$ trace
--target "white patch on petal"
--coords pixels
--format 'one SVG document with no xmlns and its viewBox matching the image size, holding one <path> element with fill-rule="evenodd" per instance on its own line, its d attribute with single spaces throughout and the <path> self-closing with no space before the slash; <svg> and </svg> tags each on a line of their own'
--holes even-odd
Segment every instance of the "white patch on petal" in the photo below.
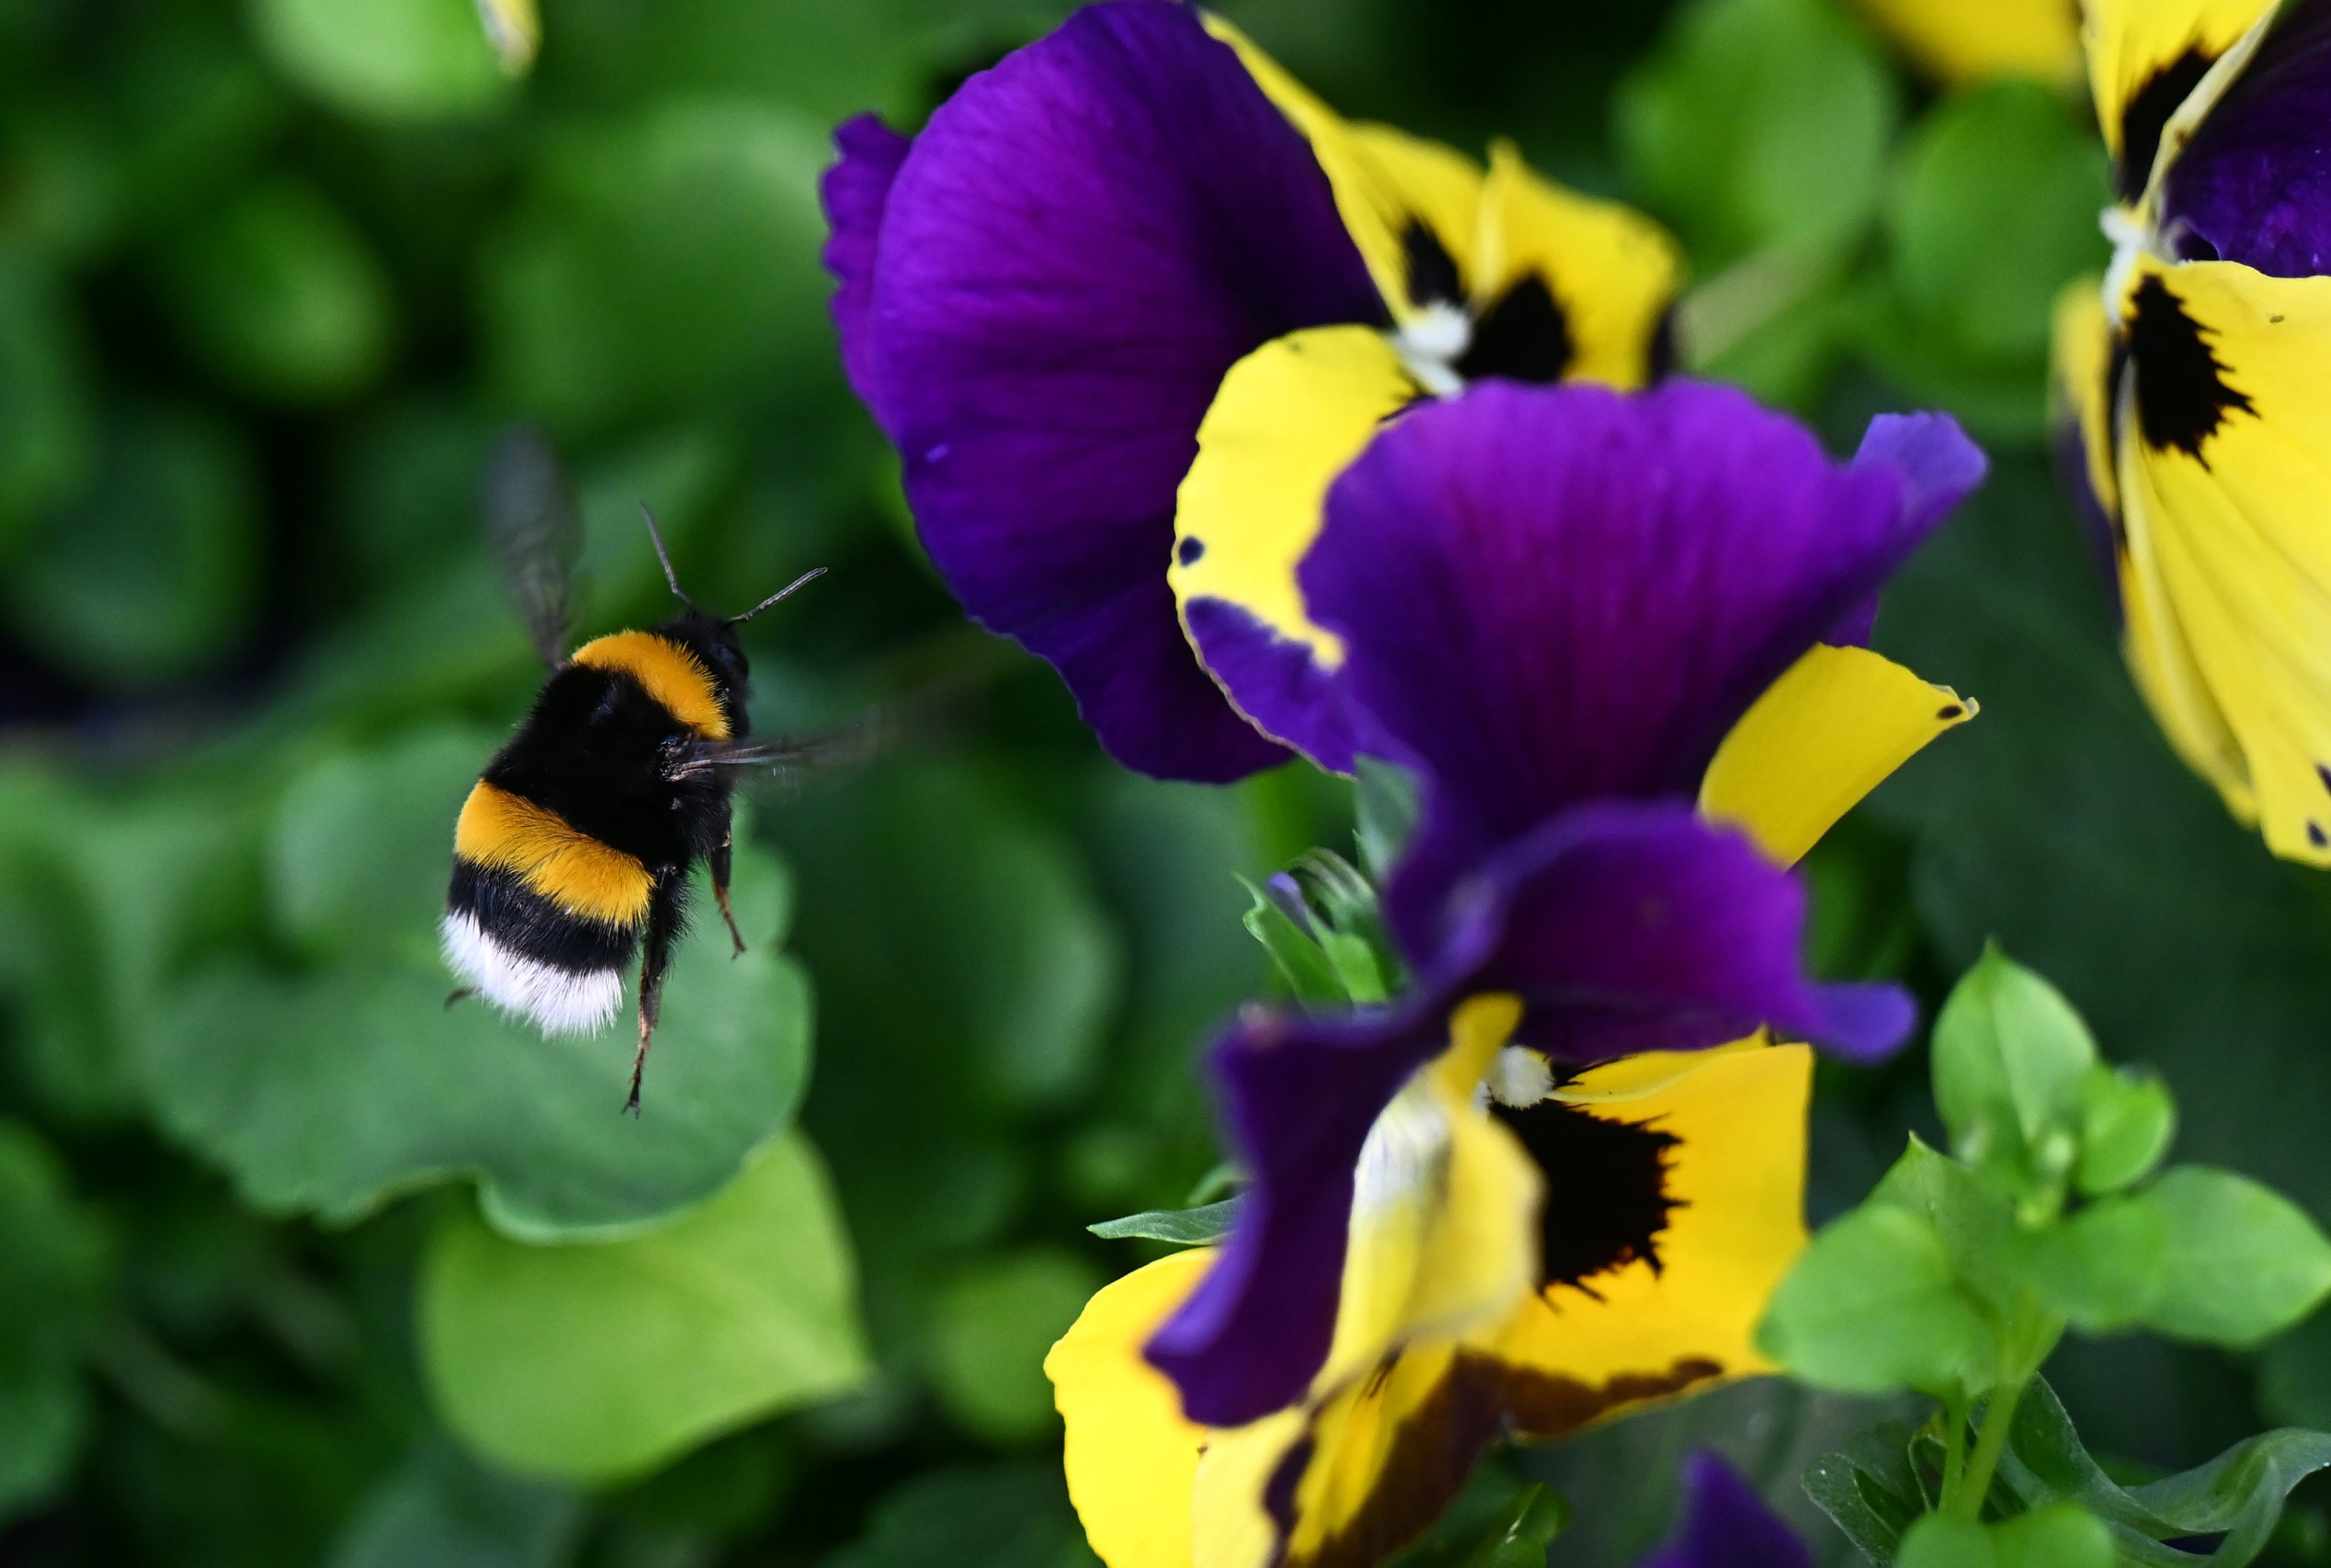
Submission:
<svg viewBox="0 0 2331 1568">
<path fill-rule="evenodd" d="M 613 1022 L 623 1001 L 623 976 L 619 969 L 575 973 L 517 955 L 499 943 L 468 912 L 448 912 L 441 923 L 442 947 L 446 963 L 455 975 L 502 1012 L 534 1022 L 545 1034 L 598 1032 Z"/>
<path fill-rule="evenodd" d="M 1554 1074 L 1546 1057 L 1527 1047 L 1508 1045 L 1501 1049 L 1490 1065 L 1484 1080 L 1489 1097 L 1500 1105 L 1518 1109 L 1535 1106 L 1549 1097 L 1554 1088 Z"/>
<path fill-rule="evenodd" d="M 1463 390 L 1465 383 L 1454 366 L 1470 348 L 1474 326 L 1467 311 L 1454 304 L 1438 303 L 1427 307 L 1392 335 L 1392 342 L 1408 373 L 1427 392 L 1438 397 L 1451 397 Z"/>
<path fill-rule="evenodd" d="M 1354 1205 L 1355 1217 L 1375 1212 L 1409 1198 L 1439 1179 L 1446 1163 L 1451 1135 L 1446 1114 L 1422 1082 L 1412 1080 L 1378 1117 L 1363 1145 L 1356 1173 Z"/>
</svg>

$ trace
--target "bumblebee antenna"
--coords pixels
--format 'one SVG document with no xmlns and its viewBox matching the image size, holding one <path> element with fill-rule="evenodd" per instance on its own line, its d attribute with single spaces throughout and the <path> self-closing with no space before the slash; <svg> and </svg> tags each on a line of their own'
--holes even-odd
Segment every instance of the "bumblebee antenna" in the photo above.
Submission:
<svg viewBox="0 0 2331 1568">
<path fill-rule="evenodd" d="M 641 507 L 654 550 L 672 594 L 692 612 L 699 608 L 679 584 L 655 516 L 644 501 Z"/>
<path fill-rule="evenodd" d="M 745 622 L 785 599 L 804 585 L 825 574 L 827 568 L 820 567 L 812 569 L 750 610 L 728 620 L 725 624 L 732 625 Z"/>
</svg>

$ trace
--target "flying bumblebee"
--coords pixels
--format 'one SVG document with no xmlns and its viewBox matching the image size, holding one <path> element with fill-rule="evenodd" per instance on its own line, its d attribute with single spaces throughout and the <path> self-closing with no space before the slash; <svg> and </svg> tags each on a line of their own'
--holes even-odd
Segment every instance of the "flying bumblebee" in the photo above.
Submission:
<svg viewBox="0 0 2331 1568">
<path fill-rule="evenodd" d="M 573 572 L 581 548 L 577 509 L 555 458 L 538 437 L 506 438 L 489 472 L 486 511 L 503 568 L 549 673 L 526 719 L 486 766 L 460 813 L 442 938 L 446 962 L 463 984 L 452 1000 L 473 993 L 551 1034 L 599 1032 L 618 1015 L 631 959 L 638 952 L 637 1043 L 625 1108 L 635 1114 L 666 967 L 687 917 L 690 870 L 706 861 L 717 902 L 739 955 L 747 948 L 729 907 L 732 793 L 739 771 L 806 762 L 852 743 L 848 737 L 748 739 L 748 667 L 735 630 L 823 574 L 814 569 L 739 615 L 708 615 L 681 592 L 652 515 L 642 506 L 651 541 L 682 613 L 655 628 L 599 636 L 567 653 Z"/>
</svg>

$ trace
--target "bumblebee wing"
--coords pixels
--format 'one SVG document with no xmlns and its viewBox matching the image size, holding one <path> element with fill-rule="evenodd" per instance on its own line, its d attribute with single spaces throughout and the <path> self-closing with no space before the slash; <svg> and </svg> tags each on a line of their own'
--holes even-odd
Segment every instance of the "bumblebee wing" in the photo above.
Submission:
<svg viewBox="0 0 2331 1568">
<path fill-rule="evenodd" d="M 2114 160 L 2117 183 L 2124 198 L 2133 202 L 2146 189 L 2165 130 L 2216 65 L 2277 9 L 2277 0 L 2082 0 L 2091 82 L 2098 118 Z"/>
<path fill-rule="evenodd" d="M 2220 788 L 2237 814 L 2258 820 L 2275 853 L 2308 863 L 2331 866 L 2331 278 L 2275 279 L 2231 263 L 2158 264 L 2142 264 L 2128 296 L 2128 364 L 2117 394 L 2118 477 L 2125 526 L 2131 650 L 2141 679 L 2177 747 Z"/>
<path fill-rule="evenodd" d="M 862 765 L 886 751 L 897 737 L 897 726 L 887 715 L 879 713 L 848 726 L 823 731 L 778 736 L 729 741 L 702 740 L 687 746 L 666 769 L 666 776 L 675 781 L 709 774 L 746 774 L 757 773 L 781 782 L 810 774 L 845 770 Z"/>
<path fill-rule="evenodd" d="M 519 427 L 501 436 L 489 461 L 484 489 L 484 508 L 488 527 L 507 585 L 546 664 L 555 667 L 563 662 L 570 644 L 582 532 L 578 505 L 566 470 L 544 434 L 529 427 Z"/>
</svg>

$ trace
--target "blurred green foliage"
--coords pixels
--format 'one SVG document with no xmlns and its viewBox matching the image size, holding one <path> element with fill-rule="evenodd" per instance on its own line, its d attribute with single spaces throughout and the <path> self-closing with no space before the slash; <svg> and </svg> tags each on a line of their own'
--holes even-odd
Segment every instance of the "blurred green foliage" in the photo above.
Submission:
<svg viewBox="0 0 2331 1568">
<path fill-rule="evenodd" d="M 1089 1291 L 1150 1244 L 1086 1237 L 1090 1221 L 1185 1204 L 1220 1158 L 1194 1060 L 1215 1022 L 1275 984 L 1238 882 L 1352 837 L 1348 794 L 1293 769 L 1220 793 L 1131 780 L 1099 757 L 1048 674 L 966 627 L 911 546 L 889 454 L 842 385 L 825 318 L 815 187 L 832 121 L 871 106 L 911 127 L 954 82 L 1059 19 L 1061 0 L 548 0 L 536 73 L 502 76 L 465 0 L 0 0 L 0 1561 L 45 1565 L 623 1568 L 753 1563 L 1067 1568 L 1090 1562 L 1066 1505 L 1040 1354 Z M 2103 602 L 2040 463 L 2047 311 L 2060 286 L 2103 261 L 2101 157 L 2079 100 L 2014 83 L 1936 99 L 1835 0 L 1537 6 L 1509 0 L 1236 0 L 1223 8 L 1342 107 L 1472 146 L 1510 133 L 1542 168 L 1657 212 L 1693 252 L 1687 356 L 1813 416 L 1844 446 L 1871 409 L 1938 402 L 1971 421 L 2001 459 L 1995 485 L 1890 596 L 1880 645 L 1985 704 L 1816 857 L 1821 955 L 1832 972 L 1902 974 L 1930 999 L 1996 934 L 2177 1093 L 2184 1154 L 2242 1169 L 2330 1213 L 2331 907 L 2322 881 L 2275 865 L 2168 756 L 2116 666 Z M 637 1125 L 618 1117 L 629 1040 L 544 1041 L 444 997 L 432 928 L 459 797 L 539 677 L 480 545 L 476 494 L 484 452 L 517 420 L 543 423 L 571 461 L 586 518 L 585 630 L 651 621 L 669 603 L 635 513 L 653 503 L 692 593 L 739 607 L 814 564 L 832 575 L 752 629 L 760 728 L 813 727 L 945 674 L 978 694 L 934 736 L 852 778 L 759 803 L 737 872 L 747 959 L 700 929 L 680 958 Z M 1675 1447 L 1711 1434 L 1769 1479 L 1836 1414 L 1809 1395 L 1747 1421 L 1720 1401 L 1641 1420 L 1487 1476 L 1473 1511 L 1494 1521 L 1538 1478 L 1586 1500 L 1560 1549 L 1617 1568 L 1663 1527 Z M 2258 1424 L 2247 1362 L 2101 1343 L 2050 1365 L 2098 1449 L 2159 1466 L 2193 1463 Z M 1823 1080 L 1814 1198 L 1825 1216 L 1863 1194 L 1922 1114 L 1917 1064 Z M 2331 1426 L 2331 1328 L 2268 1351 L 2261 1386 L 2277 1416 Z M 2321 1514 L 2300 1495 L 2277 1550 L 2320 1563 Z"/>
</svg>

